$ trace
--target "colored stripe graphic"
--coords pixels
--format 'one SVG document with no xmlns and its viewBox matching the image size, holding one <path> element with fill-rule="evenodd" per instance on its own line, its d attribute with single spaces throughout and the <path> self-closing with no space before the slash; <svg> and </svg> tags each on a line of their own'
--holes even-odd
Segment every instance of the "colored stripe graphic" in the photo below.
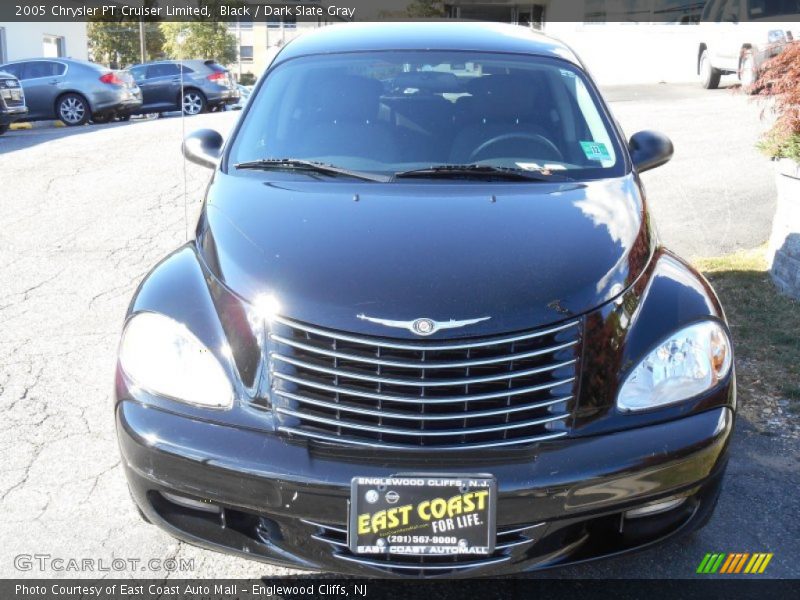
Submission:
<svg viewBox="0 0 800 600">
<path fill-rule="evenodd" d="M 759 560 L 760 554 L 756 553 L 752 557 L 744 571 L 746 573 L 751 573 L 756 562 Z"/>
<path fill-rule="evenodd" d="M 722 574 L 731 572 L 731 567 L 738 562 L 740 555 L 738 554 L 728 554 L 727 558 L 724 563 L 720 571 Z"/>
<path fill-rule="evenodd" d="M 727 554 L 723 553 L 714 553 L 712 554 L 707 554 L 701 563 L 697 570 L 697 573 L 708 574 L 712 574 L 716 573 L 722 564 L 723 560 L 726 558 Z"/>
<path fill-rule="evenodd" d="M 732 572 L 737 573 L 740 573 L 748 558 L 750 556 L 749 553 L 744 553 L 741 557 L 736 566 L 735 570 L 730 571 Z"/>
<path fill-rule="evenodd" d="M 768 553 L 762 563 L 758 572 L 763 573 L 767 566 L 773 556 L 773 553 Z"/>
<path fill-rule="evenodd" d="M 713 574 L 717 572 L 726 556 L 726 554 L 725 553 L 721 553 L 716 560 L 713 565 L 711 565 L 709 572 Z"/>
<path fill-rule="evenodd" d="M 705 573 L 707 565 L 710 561 L 712 554 L 708 553 L 704 555 L 704 557 L 697 569 L 696 572 L 697 574 Z"/>
<path fill-rule="evenodd" d="M 701 574 L 738 574 L 743 572 L 747 574 L 760 574 L 764 572 L 774 553 L 756 553 L 752 554 L 746 553 L 707 553 L 697 568 L 696 573 Z"/>
</svg>

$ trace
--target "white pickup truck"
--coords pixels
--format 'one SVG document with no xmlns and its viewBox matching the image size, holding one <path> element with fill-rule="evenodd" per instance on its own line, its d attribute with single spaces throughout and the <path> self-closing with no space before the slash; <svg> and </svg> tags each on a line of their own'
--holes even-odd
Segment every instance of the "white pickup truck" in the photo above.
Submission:
<svg viewBox="0 0 800 600">
<path fill-rule="evenodd" d="M 697 52 L 697 71 L 702 86 L 707 89 L 718 88 L 721 76 L 725 74 L 736 74 L 747 92 L 754 91 L 760 67 L 769 58 L 779 53 L 788 42 L 798 38 L 800 31 L 800 0 L 709 0 L 703 11 L 699 27 L 700 36 Z"/>
</svg>

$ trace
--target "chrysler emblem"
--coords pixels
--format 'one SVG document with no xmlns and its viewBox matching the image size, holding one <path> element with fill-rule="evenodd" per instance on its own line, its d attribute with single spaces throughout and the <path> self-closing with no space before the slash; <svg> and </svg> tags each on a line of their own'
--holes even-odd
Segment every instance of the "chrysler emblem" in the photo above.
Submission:
<svg viewBox="0 0 800 600">
<path fill-rule="evenodd" d="M 490 319 L 490 316 L 471 319 L 459 320 L 438 321 L 428 318 L 419 318 L 414 320 L 406 321 L 394 320 L 370 317 L 360 313 L 357 318 L 378 324 L 386 326 L 406 329 L 415 334 L 421 336 L 428 336 L 433 334 L 440 330 L 456 328 L 474 324 Z"/>
<path fill-rule="evenodd" d="M 435 327 L 435 323 L 430 319 L 424 318 L 423 318 L 412 321 L 411 328 L 413 332 L 419 335 L 429 335 L 434 332 Z"/>
</svg>

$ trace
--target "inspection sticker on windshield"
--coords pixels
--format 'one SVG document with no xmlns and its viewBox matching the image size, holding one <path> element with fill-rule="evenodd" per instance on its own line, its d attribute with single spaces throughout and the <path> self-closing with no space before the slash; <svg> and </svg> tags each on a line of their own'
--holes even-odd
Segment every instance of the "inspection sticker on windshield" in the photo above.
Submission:
<svg viewBox="0 0 800 600">
<path fill-rule="evenodd" d="M 556 164 L 549 164 L 539 165 L 538 163 L 526 162 L 517 162 L 516 165 L 523 170 L 540 171 L 566 170 L 566 167 L 564 165 Z"/>
<path fill-rule="evenodd" d="M 588 160 L 604 161 L 611 160 L 611 157 L 609 152 L 604 143 L 589 141 L 580 141 L 580 144 L 585 155 Z"/>
</svg>

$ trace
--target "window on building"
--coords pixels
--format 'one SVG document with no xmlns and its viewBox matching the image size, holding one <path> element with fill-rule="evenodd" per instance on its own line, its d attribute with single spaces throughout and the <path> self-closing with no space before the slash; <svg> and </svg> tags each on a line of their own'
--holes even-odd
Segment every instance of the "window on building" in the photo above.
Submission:
<svg viewBox="0 0 800 600">
<path fill-rule="evenodd" d="M 295 29 L 297 25 L 297 21 L 296 16 L 292 15 L 288 15 L 278 18 L 272 18 L 267 20 L 267 27 L 274 29 L 282 27 L 286 29 Z"/>
<path fill-rule="evenodd" d="M 235 32 L 239 30 L 253 30 L 253 20 L 244 20 L 240 19 L 236 21 L 229 22 L 228 25 L 229 30 Z"/>
<path fill-rule="evenodd" d="M 43 37 L 43 57 L 54 58 L 65 56 L 65 41 L 63 36 L 45 35 Z"/>
<path fill-rule="evenodd" d="M 253 46 L 247 45 L 243 45 L 239 47 L 239 56 L 241 62 L 253 62 Z"/>
<path fill-rule="evenodd" d="M 584 23 L 593 23 L 617 22 L 626 23 L 678 23 L 683 24 L 696 23 L 700 18 L 700 14 L 703 8 L 703 3 L 696 0 L 586 0 L 584 6 Z M 737 4 L 740 0 L 731 0 Z"/>
</svg>

